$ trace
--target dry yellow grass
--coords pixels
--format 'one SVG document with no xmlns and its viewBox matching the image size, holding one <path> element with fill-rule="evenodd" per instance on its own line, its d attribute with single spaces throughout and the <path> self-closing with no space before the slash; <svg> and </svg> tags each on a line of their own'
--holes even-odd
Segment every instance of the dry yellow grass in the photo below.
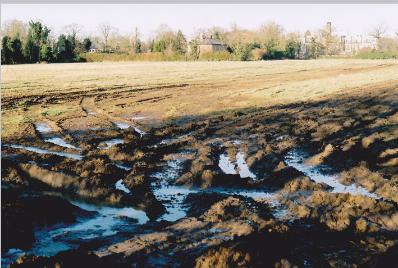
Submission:
<svg viewBox="0 0 398 268">
<path fill-rule="evenodd" d="M 58 122 L 67 128 L 73 128 L 73 119 L 81 123 L 86 108 L 97 110 L 97 117 L 110 118 L 126 118 L 134 114 L 143 114 L 154 119 L 163 120 L 185 116 L 205 115 L 209 113 L 220 113 L 227 110 L 260 107 L 300 101 L 317 100 L 329 97 L 337 93 L 349 93 L 373 86 L 390 85 L 396 90 L 398 82 L 398 60 L 313 60 L 307 61 L 231 62 L 146 62 L 47 64 L 1 66 L 3 115 L 2 122 L 2 137 L 6 139 L 13 136 L 21 135 L 20 131 L 27 124 L 45 118 Z"/>
</svg>

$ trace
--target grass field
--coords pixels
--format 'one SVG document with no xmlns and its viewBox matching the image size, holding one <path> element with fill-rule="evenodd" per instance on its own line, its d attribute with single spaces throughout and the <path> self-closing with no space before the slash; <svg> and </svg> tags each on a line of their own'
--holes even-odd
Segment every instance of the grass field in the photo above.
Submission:
<svg viewBox="0 0 398 268">
<path fill-rule="evenodd" d="M 97 63 L 2 66 L 1 72 L 2 82 L 2 106 L 3 110 L 2 131 L 3 139 L 20 135 L 24 125 L 45 118 L 67 124 L 64 128 L 77 127 L 67 123 L 74 118 L 80 118 L 85 115 L 84 109 L 95 109 L 104 118 L 115 117 L 126 118 L 134 114 L 145 114 L 148 118 L 147 124 L 174 118 L 204 115 L 212 113 L 221 113 L 227 110 L 262 107 L 311 100 L 330 98 L 335 94 L 351 94 L 365 87 L 397 85 L 398 81 L 398 61 L 352 60 L 316 60 L 311 61 L 236 62 L 171 62 Z M 98 120 L 100 125 L 106 121 Z M 88 122 L 93 125 L 98 122 Z"/>
</svg>

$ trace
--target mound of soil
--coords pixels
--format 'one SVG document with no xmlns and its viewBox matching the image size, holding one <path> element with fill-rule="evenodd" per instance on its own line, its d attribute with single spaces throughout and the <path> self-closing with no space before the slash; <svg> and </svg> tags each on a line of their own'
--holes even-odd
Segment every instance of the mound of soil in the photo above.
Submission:
<svg viewBox="0 0 398 268">
<path fill-rule="evenodd" d="M 74 222 L 79 218 L 86 218 L 94 216 L 96 212 L 89 212 L 81 209 L 58 196 L 41 194 L 26 194 L 13 190 L 8 190 L 2 189 L 2 249 L 6 250 L 10 248 L 19 248 L 23 249 L 28 248 L 35 240 L 34 229 L 41 227 L 48 227 L 52 225 L 61 223 L 70 224 Z"/>
</svg>

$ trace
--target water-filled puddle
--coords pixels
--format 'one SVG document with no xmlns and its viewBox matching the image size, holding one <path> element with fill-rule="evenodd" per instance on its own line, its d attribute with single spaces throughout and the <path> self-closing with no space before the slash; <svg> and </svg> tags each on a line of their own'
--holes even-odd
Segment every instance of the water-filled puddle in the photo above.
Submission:
<svg viewBox="0 0 398 268">
<path fill-rule="evenodd" d="M 232 189 L 224 188 L 194 189 L 190 189 L 183 187 L 172 185 L 182 171 L 182 164 L 186 159 L 182 157 L 169 160 L 163 170 L 152 175 L 155 178 L 159 178 L 160 185 L 152 184 L 154 193 L 156 198 L 163 203 L 166 209 L 166 213 L 160 219 L 171 221 L 175 221 L 186 216 L 187 207 L 184 203 L 186 198 L 189 194 L 194 194 L 199 192 L 216 193 L 230 195 L 236 195 L 257 200 L 261 199 L 269 203 L 273 207 L 278 208 L 274 214 L 276 217 L 281 217 L 286 214 L 280 209 L 280 205 L 276 198 L 277 194 L 268 192 L 261 190 Z"/>
<path fill-rule="evenodd" d="M 90 219 L 83 219 L 77 223 L 71 225 L 47 228 L 36 231 L 35 235 L 37 240 L 29 252 L 38 255 L 50 256 L 56 254 L 61 251 L 70 249 L 77 248 L 82 241 L 87 240 L 87 241 L 98 238 L 115 235 L 119 232 L 125 232 L 130 230 L 134 230 L 136 224 L 144 224 L 149 221 L 149 219 L 145 212 L 128 207 L 120 208 L 105 206 L 99 206 L 82 202 L 76 202 L 72 201 L 71 203 L 83 209 L 90 211 L 94 211 L 98 213 L 98 215 Z"/>
<path fill-rule="evenodd" d="M 152 175 L 152 177 L 159 179 L 160 186 L 152 184 L 154 194 L 157 200 L 161 201 L 164 205 L 166 209 L 166 213 L 159 219 L 171 221 L 175 221 L 182 218 L 186 216 L 187 207 L 183 204 L 188 194 L 197 192 L 196 190 L 188 189 L 183 187 L 171 185 L 178 177 L 182 169 L 182 163 L 186 160 L 182 158 L 176 158 L 178 159 L 169 160 L 163 170 Z"/>
<path fill-rule="evenodd" d="M 50 154 L 57 155 L 63 157 L 79 160 L 83 159 L 83 156 L 79 154 L 75 154 L 62 152 L 54 151 L 43 149 L 36 147 L 19 145 L 15 144 L 5 144 L 4 146 L 13 148 L 18 149 L 22 149 L 40 154 Z"/>
<path fill-rule="evenodd" d="M 189 194 L 199 192 L 196 190 L 190 189 L 178 186 L 164 186 L 153 191 L 157 199 L 163 203 L 167 212 L 159 219 L 170 221 L 176 221 L 186 216 L 187 208 L 184 204 L 185 199 Z"/>
<path fill-rule="evenodd" d="M 122 179 L 121 179 L 117 181 L 115 185 L 116 189 L 120 190 L 126 193 L 130 193 L 130 191 L 124 184 Z"/>
<path fill-rule="evenodd" d="M 35 129 L 40 133 L 44 134 L 53 132 L 52 128 L 47 124 L 43 122 L 39 122 L 41 123 L 35 123 Z"/>
<path fill-rule="evenodd" d="M 123 139 L 120 139 L 117 138 L 109 140 L 102 142 L 106 145 L 104 146 L 98 146 L 99 149 L 108 149 L 113 146 L 115 145 L 122 144 L 124 143 Z"/>
<path fill-rule="evenodd" d="M 236 156 L 239 173 L 239 174 L 241 177 L 242 178 L 246 178 L 248 177 L 254 179 L 256 178 L 255 174 L 254 174 L 250 171 L 248 166 L 244 158 L 244 154 L 240 152 L 238 152 Z"/>
<path fill-rule="evenodd" d="M 147 223 L 149 220 L 145 212 L 128 207 L 119 208 L 106 206 L 100 206 L 81 202 L 71 201 L 71 203 L 85 210 L 98 212 L 93 218 L 81 218 L 75 223 L 70 225 L 60 224 L 45 228 L 40 228 L 35 231 L 35 235 L 36 241 L 28 251 L 23 251 L 19 249 L 11 249 L 2 256 L 2 266 L 6 266 L 13 262 L 21 255 L 25 253 L 43 256 L 52 256 L 62 251 L 78 248 L 82 243 L 91 241 L 97 239 L 101 239 L 121 233 L 134 231 L 137 226 Z"/>
<path fill-rule="evenodd" d="M 265 199 L 270 201 L 274 201 L 275 199 L 276 194 L 264 191 L 249 190 L 241 189 L 214 189 L 208 191 L 213 191 L 218 193 L 232 195 L 237 195 L 248 198 L 251 198 L 255 200 L 260 199 Z"/>
<path fill-rule="evenodd" d="M 66 148 L 80 150 L 79 148 L 73 145 L 66 142 L 62 139 L 58 137 L 51 137 L 53 138 L 48 138 L 44 139 L 44 141 L 55 144 L 56 145 Z"/>
<path fill-rule="evenodd" d="M 35 129 L 40 133 L 45 135 L 44 141 L 47 142 L 66 148 L 79 150 L 81 149 L 67 142 L 61 138 L 55 136 L 51 137 L 47 137 L 49 136 L 48 134 L 53 132 L 53 130 L 48 124 L 41 122 L 39 123 L 35 123 Z"/>
<path fill-rule="evenodd" d="M 20 256 L 24 254 L 24 251 L 21 250 L 17 248 L 11 248 L 6 252 L 2 252 L 1 261 L 1 267 L 7 267 L 12 263 L 16 261 Z"/>
<path fill-rule="evenodd" d="M 226 154 L 221 154 L 219 160 L 219 164 L 218 164 L 222 171 L 226 174 L 237 174 L 236 169 L 236 168 L 235 164 L 232 163 L 229 158 Z"/>
<path fill-rule="evenodd" d="M 126 123 L 120 122 L 113 122 L 115 126 L 119 128 L 120 129 L 126 129 L 130 127 L 130 125 Z"/>
<path fill-rule="evenodd" d="M 130 125 L 126 123 L 120 122 L 113 122 L 115 126 L 119 128 L 120 129 L 126 129 L 130 127 Z M 145 132 L 140 129 L 136 127 L 133 127 L 136 132 L 140 134 L 140 136 L 142 136 L 146 134 L 146 132 Z"/>
<path fill-rule="evenodd" d="M 174 138 L 170 138 L 164 139 L 159 142 L 160 145 L 169 145 L 182 140 L 183 139 L 187 138 L 188 137 L 193 134 L 190 131 L 189 133 L 181 135 L 181 136 Z"/>
<path fill-rule="evenodd" d="M 147 133 L 143 131 L 136 127 L 134 127 L 134 130 L 138 133 L 139 133 L 141 137 Z"/>
<path fill-rule="evenodd" d="M 114 164 L 115 166 L 126 171 L 128 171 L 132 169 L 131 167 L 126 165 L 127 164 L 116 164 L 118 163 Z"/>
<path fill-rule="evenodd" d="M 308 154 L 302 150 L 293 150 L 287 153 L 285 160 L 287 165 L 291 166 L 302 172 L 317 183 L 324 183 L 328 185 L 333 188 L 332 192 L 339 193 L 349 193 L 353 195 L 362 195 L 377 199 L 379 198 L 377 194 L 371 193 L 364 188 L 355 184 L 347 186 L 343 184 L 338 181 L 338 176 L 331 174 L 326 174 L 321 170 L 326 170 L 330 169 L 326 165 L 310 166 L 304 163 L 305 159 L 308 158 Z"/>
<path fill-rule="evenodd" d="M 241 178 L 250 178 L 255 179 L 256 175 L 251 172 L 244 158 L 244 154 L 242 152 L 238 152 L 236 156 L 236 163 L 232 163 L 228 156 L 225 154 L 220 155 L 219 162 L 219 166 L 224 173 L 229 174 L 239 174 Z"/>
</svg>

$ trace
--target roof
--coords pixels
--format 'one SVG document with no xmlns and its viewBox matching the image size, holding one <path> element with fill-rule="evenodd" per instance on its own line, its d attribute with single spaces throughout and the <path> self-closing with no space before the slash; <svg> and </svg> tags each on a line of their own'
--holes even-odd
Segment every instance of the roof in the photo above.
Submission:
<svg viewBox="0 0 398 268">
<path fill-rule="evenodd" d="M 204 38 L 206 39 L 202 39 L 200 42 L 200 45 L 222 45 L 224 44 L 220 41 L 215 39 L 208 38 Z"/>
</svg>

